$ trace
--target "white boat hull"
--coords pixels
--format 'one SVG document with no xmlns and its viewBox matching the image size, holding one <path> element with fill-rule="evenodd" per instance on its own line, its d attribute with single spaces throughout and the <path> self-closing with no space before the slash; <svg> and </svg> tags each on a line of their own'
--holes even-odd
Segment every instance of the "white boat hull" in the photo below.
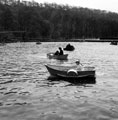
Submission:
<svg viewBox="0 0 118 120">
<path fill-rule="evenodd" d="M 63 66 L 49 65 L 45 65 L 50 74 L 50 75 L 58 77 L 70 78 L 74 78 L 74 79 L 78 78 L 87 77 L 95 77 L 95 71 L 94 67 L 86 67 L 81 70 L 77 70 L 77 73 L 79 73 L 75 76 L 68 75 L 67 71 L 71 69 L 76 69 L 78 68 L 74 66 L 70 67 L 72 66 Z"/>
</svg>

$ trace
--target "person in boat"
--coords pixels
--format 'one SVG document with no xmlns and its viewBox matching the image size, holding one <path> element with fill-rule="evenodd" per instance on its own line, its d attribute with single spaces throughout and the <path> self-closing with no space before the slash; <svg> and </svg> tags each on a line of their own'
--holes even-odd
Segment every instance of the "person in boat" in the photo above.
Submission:
<svg viewBox="0 0 118 120">
<path fill-rule="evenodd" d="M 82 66 L 81 65 L 80 60 L 78 60 L 75 62 L 77 66 L 77 68 L 71 69 L 68 70 L 67 73 L 68 76 L 78 76 L 78 70 L 82 70 Z"/>
<path fill-rule="evenodd" d="M 66 49 L 70 49 L 72 46 L 69 44 L 71 43 L 67 44 Z"/>
<path fill-rule="evenodd" d="M 62 49 L 63 48 L 59 47 L 59 55 L 63 55 L 64 54 Z"/>
<path fill-rule="evenodd" d="M 81 65 L 80 60 L 78 60 L 75 62 L 77 66 L 78 71 L 79 70 L 83 69 L 82 68 L 82 63 Z"/>
<path fill-rule="evenodd" d="M 59 55 L 59 51 L 58 50 L 53 54 L 55 55 Z"/>
<path fill-rule="evenodd" d="M 70 47 L 71 45 L 69 44 L 71 43 L 67 44 L 66 48 Z"/>
</svg>

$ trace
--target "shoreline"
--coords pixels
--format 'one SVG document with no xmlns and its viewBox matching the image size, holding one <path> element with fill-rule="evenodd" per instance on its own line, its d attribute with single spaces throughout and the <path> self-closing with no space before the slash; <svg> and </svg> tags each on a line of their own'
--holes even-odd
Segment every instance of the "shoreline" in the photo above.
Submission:
<svg viewBox="0 0 118 120">
<path fill-rule="evenodd" d="M 24 42 L 114 42 L 112 41 L 117 42 L 118 42 L 118 39 L 64 39 L 66 40 L 62 39 L 45 39 L 47 40 L 43 39 L 39 39 L 35 38 L 37 39 L 31 39 L 23 41 L 22 40 L 14 41 L 9 42 L 11 41 L 6 42 L 8 41 L 4 42 L 1 41 L 0 43 L 11 43 Z"/>
</svg>

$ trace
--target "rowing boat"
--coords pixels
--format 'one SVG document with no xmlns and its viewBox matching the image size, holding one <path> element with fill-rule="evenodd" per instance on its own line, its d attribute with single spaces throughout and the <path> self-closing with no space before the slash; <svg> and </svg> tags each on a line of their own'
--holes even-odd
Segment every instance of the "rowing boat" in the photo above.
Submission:
<svg viewBox="0 0 118 120">
<path fill-rule="evenodd" d="M 46 64 L 48 65 L 45 65 L 47 69 L 51 76 L 50 77 L 51 79 L 52 75 L 54 79 L 55 78 L 66 80 L 70 82 L 71 82 L 78 83 L 76 82 L 83 83 L 95 83 L 95 68 L 93 67 L 83 67 L 78 69 L 78 67 L 76 66 L 62 66 L 52 65 Z"/>
<path fill-rule="evenodd" d="M 68 46 L 64 48 L 63 49 L 67 51 L 73 51 L 75 49 L 74 46 L 70 45 L 71 46 Z"/>
<path fill-rule="evenodd" d="M 83 67 L 78 69 L 77 66 L 62 66 L 52 65 L 46 64 L 48 65 L 45 65 L 50 74 L 51 75 L 57 77 L 71 78 L 75 78 L 90 77 L 95 77 L 95 68 L 93 67 Z"/>
</svg>

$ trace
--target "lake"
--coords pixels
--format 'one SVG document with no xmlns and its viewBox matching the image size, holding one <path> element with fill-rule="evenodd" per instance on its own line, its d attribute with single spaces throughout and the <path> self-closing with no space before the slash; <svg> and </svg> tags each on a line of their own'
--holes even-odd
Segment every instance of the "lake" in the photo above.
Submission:
<svg viewBox="0 0 118 120">
<path fill-rule="evenodd" d="M 50 42 L 44 42 L 38 46 L 35 42 L 28 42 L 26 43 L 10 43 L 0 47 L 0 120 L 117 120 L 118 118 L 118 46 L 111 45 L 107 42 L 101 43 L 93 42 L 71 42 L 71 44 L 75 46 L 75 50 L 71 52 L 63 51 L 69 54 L 68 61 L 61 61 L 53 59 L 48 59 L 46 54 L 50 52 L 56 51 L 60 46 L 64 47 L 68 44 L 65 42 L 56 42 L 58 43 Z M 80 59 L 82 64 L 89 66 L 94 66 L 96 70 L 96 84 L 73 84 L 62 80 L 60 81 L 52 81 L 48 80 L 49 74 L 47 70 L 44 65 L 46 64 L 67 65 L 75 65 L 75 61 Z"/>
</svg>

